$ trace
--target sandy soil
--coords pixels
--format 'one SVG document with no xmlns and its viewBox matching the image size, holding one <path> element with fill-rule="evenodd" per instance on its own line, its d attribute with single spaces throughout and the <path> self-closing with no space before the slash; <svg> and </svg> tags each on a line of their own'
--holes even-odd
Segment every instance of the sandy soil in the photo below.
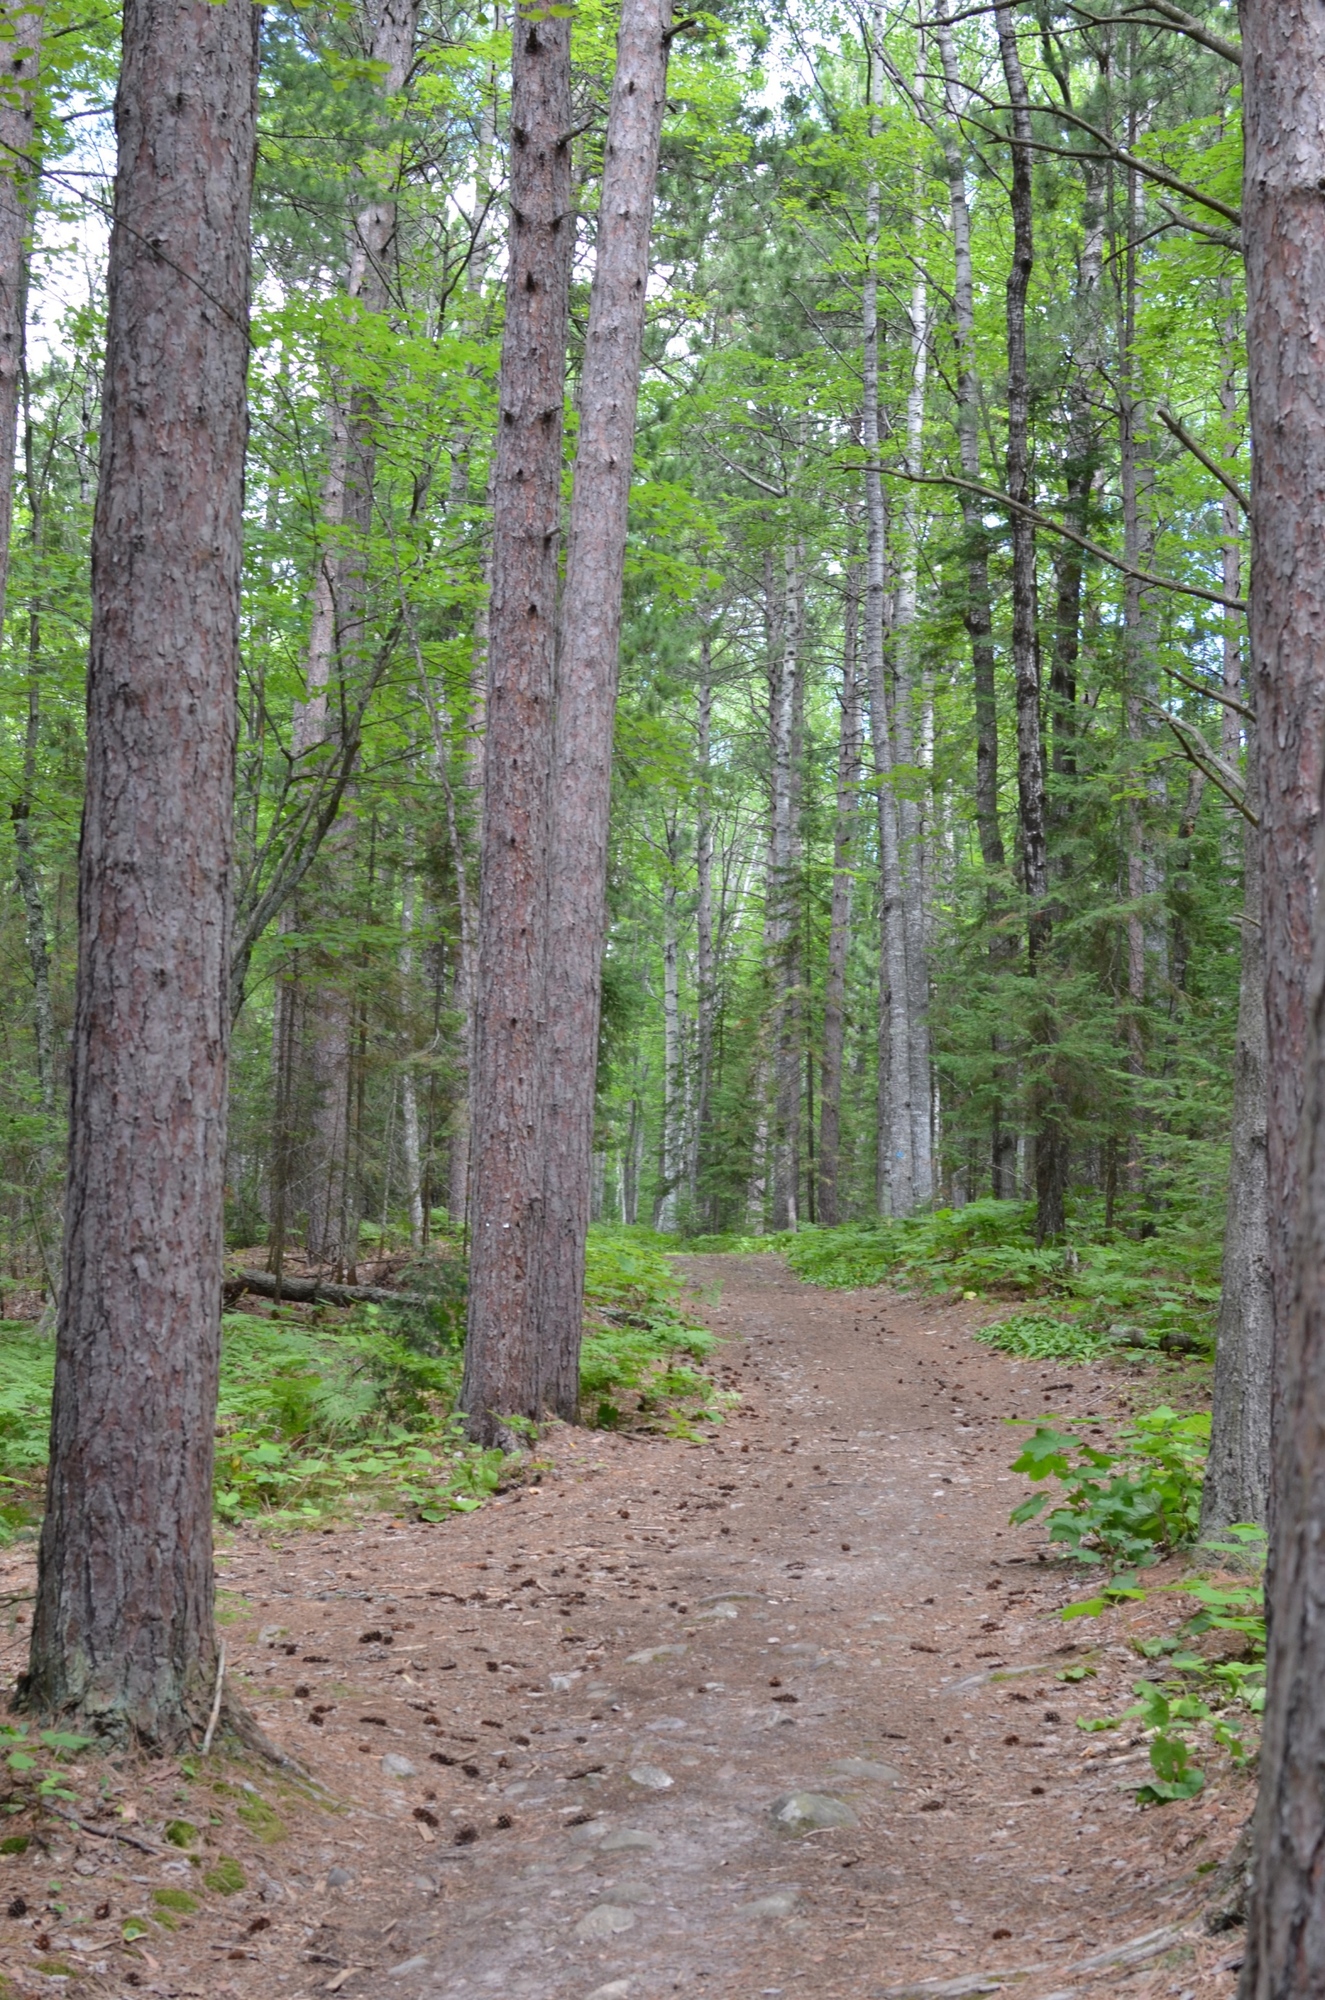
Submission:
<svg viewBox="0 0 1325 2000">
<path fill-rule="evenodd" d="M 44 1819 L 26 1853 L 0 1855 L 0 1964 L 14 1993 L 343 1996 L 348 2000 L 629 2000 L 1014 1992 L 1028 2000 L 1231 1995 L 1240 1933 L 1209 1934 L 1202 1916 L 1250 1803 L 1250 1783 L 1214 1759 L 1200 1800 L 1143 1812 L 1133 1800 L 1147 1754 L 1127 1733 L 1083 1735 L 1075 1720 L 1124 1708 L 1141 1664 L 1128 1640 L 1161 1617 L 1151 1606 L 1065 1626 L 1054 1614 L 1082 1588 L 1008 1512 L 1022 1493 L 1007 1416 L 1117 1417 L 1139 1386 L 1123 1374 L 1012 1362 L 971 1341 L 972 1312 L 877 1292 L 831 1295 L 799 1285 L 776 1258 L 693 1257 L 686 1264 L 741 1405 L 702 1443 L 562 1431 L 547 1442 L 542 1480 L 441 1525 L 377 1522 L 285 1540 L 239 1532 L 221 1550 L 220 1590 L 233 1686 L 314 1783 L 228 1754 L 167 1767 L 87 1760 L 72 1775 L 74 1826 Z M 24 1654 L 30 1549 L 0 1562 L 6 1675 Z M 193 1847 L 173 1847 L 164 1830 L 175 1819 L 198 1827 Z"/>
</svg>

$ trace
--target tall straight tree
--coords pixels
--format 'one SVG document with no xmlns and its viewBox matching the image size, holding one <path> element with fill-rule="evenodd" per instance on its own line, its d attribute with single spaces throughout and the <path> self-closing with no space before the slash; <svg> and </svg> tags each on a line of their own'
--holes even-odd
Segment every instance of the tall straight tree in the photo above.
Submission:
<svg viewBox="0 0 1325 2000">
<path fill-rule="evenodd" d="M 540 1295 L 544 1365 L 541 1393 L 546 1407 L 570 1420 L 577 1416 L 585 1241 L 589 1219 L 613 740 L 629 497 L 649 266 L 649 248 L 671 38 L 672 0 L 623 0 L 604 157 L 596 257 L 584 356 L 559 659 L 549 921 L 544 1230 Z"/>
<path fill-rule="evenodd" d="M 211 1513 L 222 1266 L 232 837 L 249 289 L 249 209 L 254 159 L 259 11 L 247 0 L 126 0 L 116 122 L 119 149 L 109 261 L 101 466 L 92 542 L 93 618 L 87 700 L 87 775 L 79 867 L 79 944 L 65 1240 L 48 1481 L 26 1699 L 38 1711 L 74 1716 L 96 1731 L 166 1749 L 183 1745 L 205 1724 L 216 1674 Z"/>
<path fill-rule="evenodd" d="M 574 236 L 571 181 L 570 19 L 564 12 L 533 9 L 513 21 L 508 267 L 495 470 L 471 1167 L 471 1260 L 468 1328 L 461 1402 L 472 1436 L 489 1442 L 504 1435 L 506 1417 L 536 1418 L 544 1401 L 539 1338 L 545 1253 L 545 1053 L 543 1036 L 549 902 L 560 488 L 570 275 Z"/>
<path fill-rule="evenodd" d="M 1325 1127 L 1325 944 L 1312 851 L 1317 843 L 1325 692 L 1325 565 L 1318 532 L 1325 505 L 1325 13 L 1317 0 L 1243 0 L 1244 229 L 1247 269 L 1253 542 L 1249 629 L 1261 801 L 1268 1095 L 1267 1180 L 1277 1337 L 1268 1681 L 1255 1834 L 1255 1880 L 1241 1987 L 1245 2000 L 1298 2000 L 1325 1990 L 1325 1899 L 1322 1895 L 1321 1827 L 1325 1824 L 1325 1565 Z M 1299 1234 L 1290 1313 L 1295 1225 Z"/>
<path fill-rule="evenodd" d="M 0 23 L 4 23 L 4 86 L 0 96 L 0 617 L 4 612 L 11 536 L 13 480 L 24 349 L 27 254 L 39 168 L 34 151 L 36 140 L 35 108 L 44 23 L 43 7 L 0 0 Z"/>
</svg>

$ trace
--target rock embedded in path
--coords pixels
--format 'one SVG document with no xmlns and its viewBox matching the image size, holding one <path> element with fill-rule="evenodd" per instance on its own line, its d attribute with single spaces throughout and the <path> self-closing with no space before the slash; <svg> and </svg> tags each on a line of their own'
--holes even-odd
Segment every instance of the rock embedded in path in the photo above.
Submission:
<svg viewBox="0 0 1325 2000">
<path fill-rule="evenodd" d="M 903 1782 L 901 1773 L 893 1767 L 867 1759 L 852 1757 L 835 1760 L 828 1768 L 829 1776 L 842 1779 L 869 1780 L 897 1785 Z"/>
<path fill-rule="evenodd" d="M 644 1832 L 627 1829 L 618 1829 L 605 1835 L 598 1847 L 599 1853 L 613 1853 L 633 1851 L 654 1851 L 658 1844 L 654 1836 Z"/>
<path fill-rule="evenodd" d="M 396 1778 L 409 1778 L 417 1775 L 417 1767 L 407 1758 L 396 1753 L 388 1753 L 381 1758 L 381 1768 L 385 1776 Z"/>
<path fill-rule="evenodd" d="M 643 1763 L 632 1768 L 628 1774 L 631 1782 L 648 1790 L 661 1791 L 672 1788 L 674 1781 L 671 1776 L 656 1765 Z"/>
<path fill-rule="evenodd" d="M 576 1926 L 577 1936 L 585 1940 L 602 1940 L 624 1932 L 633 1927 L 636 1918 L 633 1910 L 611 1903 L 602 1903 L 589 1910 Z"/>
<path fill-rule="evenodd" d="M 775 1920 L 790 1916 L 795 1908 L 799 1892 L 789 1889 L 751 1900 L 738 1906 L 736 1912 L 738 1916 L 756 1920 Z"/>
<path fill-rule="evenodd" d="M 830 1795 L 805 1791 L 785 1795 L 770 1806 L 769 1817 L 779 1832 L 794 1834 L 840 1828 L 854 1828 L 860 1825 L 856 1815 L 846 1802 Z"/>
<path fill-rule="evenodd" d="M 669 1644 L 646 1649 L 627 1656 L 626 1664 L 650 1665 L 666 1659 L 679 1658 L 685 1655 L 687 1648 L 684 1644 Z"/>
</svg>

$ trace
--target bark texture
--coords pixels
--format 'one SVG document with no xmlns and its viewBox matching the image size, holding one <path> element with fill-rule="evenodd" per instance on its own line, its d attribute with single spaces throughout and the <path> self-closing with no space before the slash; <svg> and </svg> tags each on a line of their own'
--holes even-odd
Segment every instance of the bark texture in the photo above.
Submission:
<svg viewBox="0 0 1325 2000">
<path fill-rule="evenodd" d="M 589 1221 L 613 739 L 628 510 L 649 265 L 649 248 L 670 42 L 672 0 L 624 0 L 605 147 L 596 257 L 584 356 L 559 659 L 549 916 L 546 1149 L 541 1297 L 546 1377 L 540 1388 L 548 1408 L 571 1420 L 577 1413 L 585 1238 Z"/>
<path fill-rule="evenodd" d="M 26 1697 L 30 1707 L 163 1749 L 181 1745 L 206 1722 L 215 1677 L 211 1505 L 221 1286 L 231 860 L 249 280 L 248 218 L 254 154 L 258 13 L 246 0 L 127 0 L 116 116 L 119 151 L 110 252 L 100 481 L 93 528 L 86 793 L 79 866 L 79 944 L 63 1291 L 59 1318 L 49 1478 Z"/>
<path fill-rule="evenodd" d="M 570 21 L 567 16 L 527 14 L 513 23 L 509 250 L 495 476 L 484 797 L 478 930 L 478 980 L 471 1150 L 471 1264 L 468 1328 L 461 1402 L 472 1436 L 489 1443 L 504 1435 L 508 1416 L 537 1417 L 544 1399 L 540 1327 L 546 1175 L 543 1142 L 546 1065 L 543 1029 L 549 901 L 560 475 L 573 221 L 571 207 Z"/>
<path fill-rule="evenodd" d="M 1243 0 L 1244 196 L 1252 462 L 1252 563 L 1249 632 L 1262 806 L 1266 979 L 1268 1216 L 1276 1330 L 1268 1693 L 1261 1752 L 1255 1871 L 1241 1990 L 1247 2000 L 1293 2000 L 1325 1989 L 1325 1552 L 1325 967 L 1316 916 L 1322 720 L 1325 706 L 1325 574 L 1319 533 L 1325 513 L 1325 11 L 1313 0 Z M 1301 1232 L 1293 1285 L 1295 1224 Z"/>
<path fill-rule="evenodd" d="M 859 563 L 852 563 L 847 572 L 844 614 L 844 652 L 839 735 L 829 938 L 824 989 L 817 1222 L 824 1227 L 838 1226 L 843 1218 L 840 1192 L 841 1152 L 841 1100 L 846 1017 L 846 979 L 851 933 L 855 859 L 858 833 L 861 741 L 861 709 L 858 670 L 858 642 L 862 578 Z"/>
<path fill-rule="evenodd" d="M 1273 1297 L 1269 1266 L 1266 1137 L 1265 959 L 1261 923 L 1260 830 L 1244 822 L 1244 892 L 1238 1023 L 1235 1044 L 1230 1172 L 1216 1354 L 1211 1442 L 1202 1496 L 1201 1529 L 1203 1536 L 1217 1535 L 1235 1523 L 1266 1523 L 1270 1480 L 1270 1410 L 1274 1341 Z M 1254 811 L 1257 794 L 1252 754 L 1248 761 L 1246 797 Z"/>
<path fill-rule="evenodd" d="M 43 7 L 0 3 L 0 18 L 13 33 L 3 41 L 4 90 L 0 95 L 0 618 L 4 614 L 11 537 L 14 463 L 23 372 L 27 253 L 37 181 L 35 151 L 35 105 L 44 23 Z"/>
</svg>

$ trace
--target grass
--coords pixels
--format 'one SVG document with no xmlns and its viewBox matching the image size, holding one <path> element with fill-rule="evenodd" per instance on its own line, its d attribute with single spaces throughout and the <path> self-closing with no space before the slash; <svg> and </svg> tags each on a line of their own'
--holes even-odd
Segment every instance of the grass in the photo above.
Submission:
<svg viewBox="0 0 1325 2000">
<path fill-rule="evenodd" d="M 348 1312 L 284 1305 L 270 1312 L 230 1313 L 223 1317 L 215 1499 L 222 1520 L 261 1517 L 285 1527 L 387 1508 L 432 1520 L 476 1508 L 515 1471 L 515 1462 L 499 1452 L 479 1450 L 466 1442 L 455 1409 L 461 1374 L 464 1321 L 464 1270 L 454 1257 L 406 1274 L 409 1285 L 430 1295 L 427 1307 L 408 1311 L 370 1306 Z M 590 1234 L 582 1365 L 584 1421 L 607 1427 L 637 1425 L 687 1435 L 698 1422 L 719 1420 L 730 1397 L 718 1389 L 701 1365 L 714 1346 L 713 1335 L 690 1324 L 680 1304 L 680 1284 L 652 1231 L 606 1230 Z M 47 1450 L 55 1343 L 24 1322 L 0 1321 L 0 1544 L 36 1520 Z"/>
</svg>

